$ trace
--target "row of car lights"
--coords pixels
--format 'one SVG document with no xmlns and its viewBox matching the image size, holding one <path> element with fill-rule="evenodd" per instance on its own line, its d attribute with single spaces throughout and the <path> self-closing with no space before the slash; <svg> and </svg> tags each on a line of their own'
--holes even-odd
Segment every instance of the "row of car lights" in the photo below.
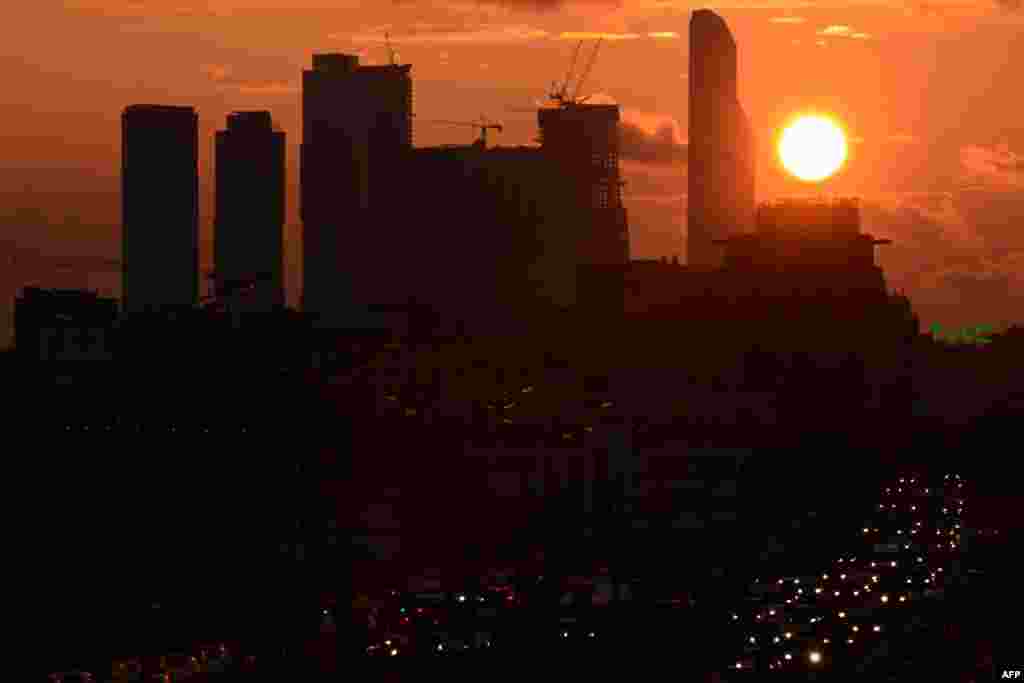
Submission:
<svg viewBox="0 0 1024 683">
<path fill-rule="evenodd" d="M 154 430 L 163 432 L 166 431 L 173 433 L 179 431 L 177 426 L 173 425 L 169 425 L 165 428 L 160 426 L 155 428 L 150 425 L 134 424 L 134 431 L 138 432 Z M 94 431 L 100 431 L 111 432 L 116 430 L 121 431 L 125 427 L 111 425 L 107 424 L 101 428 L 97 426 Z M 239 431 L 243 433 L 249 431 L 247 426 L 232 427 L 231 431 Z M 76 427 L 72 425 L 65 425 L 65 432 L 77 431 Z M 90 425 L 80 425 L 80 430 L 86 432 L 90 431 Z M 211 433 L 210 427 L 203 427 L 199 429 L 204 433 Z M 212 431 L 222 432 L 227 430 L 221 429 L 216 429 Z M 192 431 L 189 429 L 182 429 L 182 431 Z"/>
<path fill-rule="evenodd" d="M 957 509 L 957 514 L 962 514 L 963 508 L 962 501 L 960 501 L 960 504 Z M 894 503 L 889 505 L 888 510 L 896 510 L 898 506 Z M 917 511 L 917 506 L 913 504 L 909 506 L 909 510 L 913 512 Z M 887 510 L 885 503 L 881 503 L 879 506 L 879 510 Z M 943 507 L 943 514 L 950 514 L 947 507 Z"/>
<path fill-rule="evenodd" d="M 821 653 L 817 651 L 811 651 L 808 655 L 809 661 L 814 664 L 820 663 L 822 659 Z M 943 568 L 939 567 L 936 571 L 931 572 L 930 577 L 924 580 L 925 583 L 933 582 L 936 577 L 936 572 L 942 572 Z M 846 611 L 840 611 L 836 615 L 841 619 L 846 619 Z M 792 660 L 792 654 L 787 652 L 784 656 L 784 660 L 788 662 Z M 881 595 L 881 603 L 888 603 L 889 599 L 888 595 Z M 802 588 L 797 590 L 797 594 L 792 599 L 798 599 L 803 592 Z M 908 596 L 902 595 L 898 597 L 900 602 L 906 602 Z M 815 587 L 815 593 L 820 595 L 823 591 L 822 587 Z M 810 620 L 812 624 L 822 619 L 822 617 L 814 617 Z M 873 632 L 880 632 L 881 628 L 878 624 L 873 627 Z M 787 640 L 792 637 L 792 632 L 786 632 L 784 635 Z M 756 644 L 756 636 L 750 636 L 749 642 Z M 890 561 L 889 566 L 893 568 L 897 566 L 897 561 Z M 777 662 L 768 667 L 773 670 L 777 665 L 781 665 L 781 662 Z M 775 636 L 773 642 L 777 644 L 782 641 L 779 637 Z M 864 585 L 864 592 L 870 592 L 871 590 L 869 585 Z M 872 583 L 878 583 L 878 576 L 872 576 Z M 735 668 L 742 669 L 742 663 L 737 661 Z M 739 617 L 735 612 L 732 616 L 734 621 L 738 621 Z M 822 580 L 829 580 L 829 575 L 823 573 Z M 776 582 L 780 585 L 785 584 L 785 579 L 780 579 Z M 775 609 L 769 610 L 769 616 L 775 616 Z M 859 627 L 855 625 L 851 628 L 855 632 L 859 632 Z M 824 644 L 829 644 L 831 640 L 826 638 L 822 640 Z M 758 620 L 762 619 L 763 614 L 758 614 L 754 617 Z M 841 574 L 840 579 L 845 581 L 847 574 Z M 852 644 L 855 639 L 849 638 L 846 643 Z M 795 584 L 799 584 L 801 580 L 798 578 L 793 580 Z M 924 561 L 923 556 L 916 559 L 920 563 Z M 876 561 L 869 564 L 873 569 L 876 565 Z M 860 592 L 855 590 L 852 595 L 858 596 Z M 863 533 L 869 533 L 870 529 L 864 528 Z M 849 560 L 852 563 L 856 561 L 855 556 Z M 839 596 L 841 592 L 835 591 L 834 596 Z M 911 511 L 916 511 L 916 506 L 911 506 Z M 954 549 L 957 545 L 951 541 L 951 545 Z M 837 562 L 843 562 L 845 558 L 839 558 Z M 791 604 L 791 600 L 787 599 L 785 604 Z M 947 508 L 943 508 L 943 512 L 947 514 Z M 954 531 L 950 529 L 950 535 L 954 535 Z M 955 528 L 959 529 L 960 525 L 956 523 Z M 909 550 L 909 545 L 905 545 L 904 548 Z M 917 526 L 921 526 L 921 522 L 917 521 Z M 911 579 L 908 578 L 907 583 L 912 583 Z M 957 502 L 962 506 L 963 500 Z M 959 475 L 955 475 L 955 479 L 959 479 Z M 905 483 L 902 478 L 899 483 Z M 962 507 L 957 510 L 962 513 Z M 946 475 L 946 479 L 949 480 L 949 475 Z M 873 529 L 877 533 L 879 529 Z M 936 532 L 941 534 L 941 530 Z M 915 482 L 912 478 L 911 483 Z M 917 532 L 914 529 L 912 533 Z M 884 505 L 880 506 L 884 509 Z M 895 508 L 895 504 L 891 507 Z"/>
<path fill-rule="evenodd" d="M 957 482 L 957 488 L 963 488 L 963 481 L 959 481 L 959 475 L 955 475 Z M 885 494 L 892 495 L 892 488 L 890 487 L 885 489 Z M 903 493 L 903 489 L 902 486 L 896 488 L 897 494 Z M 930 488 L 924 488 L 924 495 L 930 495 Z M 910 479 L 909 485 L 912 485 L 916 483 L 916 479 Z M 905 483 L 905 479 L 901 478 L 899 481 L 901 485 Z M 946 480 L 949 480 L 949 475 L 946 475 Z"/>
</svg>

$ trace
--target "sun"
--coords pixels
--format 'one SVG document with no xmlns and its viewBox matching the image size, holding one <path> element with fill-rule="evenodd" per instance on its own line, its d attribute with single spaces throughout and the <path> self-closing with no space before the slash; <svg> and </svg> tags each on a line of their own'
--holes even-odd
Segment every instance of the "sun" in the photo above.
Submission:
<svg viewBox="0 0 1024 683">
<path fill-rule="evenodd" d="M 785 169 L 801 180 L 809 182 L 821 181 L 838 171 L 846 159 L 848 149 L 845 135 L 841 127 L 831 119 L 821 115 L 804 115 L 795 119 L 782 133 L 778 142 L 778 154 Z"/>
</svg>

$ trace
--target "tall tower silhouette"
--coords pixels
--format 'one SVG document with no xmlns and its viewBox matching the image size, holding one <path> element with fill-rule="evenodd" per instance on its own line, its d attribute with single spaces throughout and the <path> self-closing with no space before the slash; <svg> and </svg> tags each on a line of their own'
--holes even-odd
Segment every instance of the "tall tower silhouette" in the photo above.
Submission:
<svg viewBox="0 0 1024 683">
<path fill-rule="evenodd" d="M 754 184 L 754 140 L 750 123 L 737 98 L 737 54 L 735 41 L 722 18 L 710 10 L 695 10 L 690 20 L 689 72 L 688 198 L 687 263 L 692 266 L 716 268 L 722 266 L 723 246 L 714 242 L 734 233 L 753 230 L 755 211 Z"/>
<path fill-rule="evenodd" d="M 227 118 L 227 129 L 216 133 L 215 279 L 218 291 L 235 309 L 268 312 L 284 305 L 283 257 L 283 228 L 285 217 L 285 132 L 274 130 L 270 112 L 264 111 L 231 112 Z M 237 293 L 239 283 L 256 278 L 254 291 L 242 295 L 229 293 L 233 288 Z"/>
<path fill-rule="evenodd" d="M 370 218 L 375 213 L 379 219 L 394 194 L 395 174 L 402 155 L 412 147 L 412 100 L 411 65 L 359 66 L 358 56 L 339 54 L 314 54 L 312 69 L 303 72 L 303 137 L 300 153 L 300 211 L 303 224 L 303 309 L 323 319 L 354 312 L 354 304 L 365 304 L 370 293 L 360 290 L 361 277 L 373 255 L 376 232 Z"/>
<path fill-rule="evenodd" d="M 199 288 L 198 155 L 198 115 L 193 107 L 139 104 L 126 107 L 122 116 L 122 307 L 127 312 L 153 311 L 191 307 L 198 303 Z"/>
</svg>

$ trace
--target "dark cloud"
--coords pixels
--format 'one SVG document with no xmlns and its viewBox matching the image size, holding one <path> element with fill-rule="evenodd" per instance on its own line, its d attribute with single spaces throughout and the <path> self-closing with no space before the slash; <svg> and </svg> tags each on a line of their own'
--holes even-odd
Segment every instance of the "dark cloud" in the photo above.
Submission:
<svg viewBox="0 0 1024 683">
<path fill-rule="evenodd" d="M 1020 304 L 1024 295 L 1024 241 L 1019 233 L 1024 224 L 1024 194 L 1012 194 L 996 190 L 972 190 L 968 192 L 917 193 L 878 198 L 864 202 L 862 209 L 863 229 L 877 236 L 891 238 L 894 243 L 878 248 L 877 257 L 890 288 L 905 291 L 924 324 L 958 327 L 980 324 L 1001 325 L 1004 321 L 1019 319 Z"/>
<path fill-rule="evenodd" d="M 685 164 L 687 160 L 687 146 L 678 141 L 676 134 L 676 126 L 671 122 L 660 124 L 654 133 L 649 132 L 640 126 L 630 122 L 622 121 L 619 130 L 621 159 L 656 164 Z"/>
<path fill-rule="evenodd" d="M 963 182 L 969 186 L 981 185 L 991 189 L 997 187 L 1007 190 L 1016 191 L 1024 189 L 1024 156 L 1015 152 L 1005 142 L 993 146 L 977 145 L 967 145 L 960 150 L 962 177 Z"/>
</svg>

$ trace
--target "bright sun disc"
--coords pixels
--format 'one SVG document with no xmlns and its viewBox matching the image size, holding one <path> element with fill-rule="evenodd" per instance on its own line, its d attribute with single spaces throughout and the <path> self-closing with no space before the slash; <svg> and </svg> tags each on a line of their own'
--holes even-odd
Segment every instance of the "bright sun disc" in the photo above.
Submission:
<svg viewBox="0 0 1024 683">
<path fill-rule="evenodd" d="M 847 145 L 845 136 L 841 128 L 829 118 L 815 115 L 800 116 L 784 130 L 778 142 L 778 151 L 783 166 L 796 177 L 805 181 L 820 181 L 835 173 L 842 165 L 847 155 Z"/>
</svg>

